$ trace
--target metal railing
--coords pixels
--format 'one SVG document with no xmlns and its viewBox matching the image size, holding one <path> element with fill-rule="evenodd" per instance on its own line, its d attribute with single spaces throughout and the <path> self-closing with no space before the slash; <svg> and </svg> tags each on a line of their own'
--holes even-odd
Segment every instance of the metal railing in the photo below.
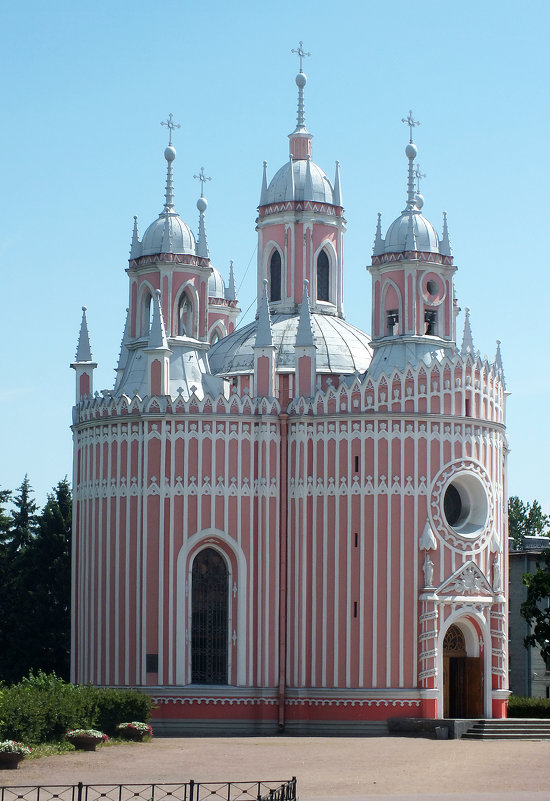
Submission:
<svg viewBox="0 0 550 801">
<path fill-rule="evenodd" d="M 296 777 L 290 780 L 235 782 L 197 782 L 193 780 L 178 784 L 109 784 L 89 785 L 81 783 L 70 785 L 8 786 L 0 787 L 0 801 L 197 801 L 273 801 L 296 801 Z"/>
</svg>

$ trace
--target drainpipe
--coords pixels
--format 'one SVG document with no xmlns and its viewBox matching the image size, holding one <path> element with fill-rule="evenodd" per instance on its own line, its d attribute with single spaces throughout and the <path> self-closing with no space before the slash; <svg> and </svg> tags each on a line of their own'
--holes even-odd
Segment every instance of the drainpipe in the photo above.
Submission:
<svg viewBox="0 0 550 801">
<path fill-rule="evenodd" d="M 280 555 L 279 578 L 279 675 L 278 698 L 278 724 L 280 731 L 284 731 L 285 723 L 286 655 L 287 627 L 287 491 L 288 443 L 287 436 L 288 416 L 285 412 L 280 415 L 281 425 L 280 473 Z"/>
</svg>

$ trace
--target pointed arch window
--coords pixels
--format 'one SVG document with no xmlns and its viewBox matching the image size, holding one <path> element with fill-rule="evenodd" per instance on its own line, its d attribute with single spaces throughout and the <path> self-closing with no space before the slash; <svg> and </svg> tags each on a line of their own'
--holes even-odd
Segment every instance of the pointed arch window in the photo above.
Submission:
<svg viewBox="0 0 550 801">
<path fill-rule="evenodd" d="M 219 331 L 216 329 L 212 334 L 210 340 L 210 344 L 213 345 L 217 343 L 221 338 Z"/>
<path fill-rule="evenodd" d="M 270 261 L 269 278 L 270 302 L 280 301 L 282 297 L 281 292 L 282 283 L 281 280 L 281 257 L 279 251 L 275 250 L 272 255 Z"/>
<path fill-rule="evenodd" d="M 327 302 L 330 300 L 330 264 L 328 256 L 325 250 L 321 250 L 317 258 L 317 300 Z"/>
<path fill-rule="evenodd" d="M 228 684 L 228 649 L 229 591 L 228 570 L 222 555 L 212 548 L 206 548 L 199 553 L 193 561 L 192 572 L 192 610 L 191 643 L 192 683 L 207 684 Z"/>
<path fill-rule="evenodd" d="M 183 292 L 179 301 L 177 318 L 178 330 L 177 332 L 179 336 L 192 336 L 192 304 L 191 300 L 186 292 Z"/>
</svg>

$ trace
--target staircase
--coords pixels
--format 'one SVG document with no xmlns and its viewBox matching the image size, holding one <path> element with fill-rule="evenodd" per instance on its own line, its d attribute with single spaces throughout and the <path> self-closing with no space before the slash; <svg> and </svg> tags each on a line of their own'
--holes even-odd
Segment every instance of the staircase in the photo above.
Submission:
<svg viewBox="0 0 550 801">
<path fill-rule="evenodd" d="M 477 740 L 531 740 L 535 741 L 550 740 L 550 719 L 532 719 L 508 718 L 506 719 L 489 719 L 477 721 L 462 735 L 462 739 Z"/>
</svg>

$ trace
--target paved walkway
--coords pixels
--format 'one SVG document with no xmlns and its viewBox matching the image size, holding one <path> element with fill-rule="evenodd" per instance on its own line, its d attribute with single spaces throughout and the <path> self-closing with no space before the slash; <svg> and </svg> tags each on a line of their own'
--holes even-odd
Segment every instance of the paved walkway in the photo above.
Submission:
<svg viewBox="0 0 550 801">
<path fill-rule="evenodd" d="M 373 797 L 381 801 L 498 801 L 550 801 L 550 742 L 477 742 L 456 740 L 440 741 L 417 738 L 311 738 L 280 737 L 276 738 L 188 738 L 156 739 L 149 743 L 98 748 L 96 753 L 78 752 L 35 760 L 25 760 L 16 771 L 0 771 L 0 785 L 72 784 L 81 781 L 89 784 L 112 783 L 167 783 L 188 781 L 267 780 L 297 778 L 299 801 L 348 801 Z"/>
</svg>

